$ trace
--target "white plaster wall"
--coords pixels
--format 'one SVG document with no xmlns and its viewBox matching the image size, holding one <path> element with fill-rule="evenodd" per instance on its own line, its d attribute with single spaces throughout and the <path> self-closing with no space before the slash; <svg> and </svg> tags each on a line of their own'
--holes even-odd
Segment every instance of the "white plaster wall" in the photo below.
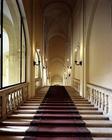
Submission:
<svg viewBox="0 0 112 140">
<path fill-rule="evenodd" d="M 89 80 L 88 82 L 98 85 L 106 87 L 112 89 L 112 1 L 110 0 L 100 0 L 99 2 L 96 10 L 94 19 L 91 34 L 89 48 Z"/>
<path fill-rule="evenodd" d="M 84 3 L 85 1 L 84 8 L 84 15 L 85 21 L 84 25 L 86 26 L 84 26 L 85 32 L 85 36 L 86 38 L 89 26 L 91 16 L 93 8 L 93 6 L 95 2 L 95 0 L 85 0 Z"/>
</svg>

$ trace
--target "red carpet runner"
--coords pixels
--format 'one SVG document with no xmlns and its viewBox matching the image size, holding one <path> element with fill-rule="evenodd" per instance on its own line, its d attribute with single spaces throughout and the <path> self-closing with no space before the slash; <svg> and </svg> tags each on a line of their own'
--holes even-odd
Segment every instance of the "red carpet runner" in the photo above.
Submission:
<svg viewBox="0 0 112 140">
<path fill-rule="evenodd" d="M 81 118 L 81 117 L 76 107 L 73 103 L 70 97 L 67 92 L 63 86 L 51 86 L 49 90 L 40 106 L 31 123 L 29 128 L 26 133 L 24 140 L 92 140 L 90 132 L 89 132 L 85 126 L 85 124 Z"/>
</svg>

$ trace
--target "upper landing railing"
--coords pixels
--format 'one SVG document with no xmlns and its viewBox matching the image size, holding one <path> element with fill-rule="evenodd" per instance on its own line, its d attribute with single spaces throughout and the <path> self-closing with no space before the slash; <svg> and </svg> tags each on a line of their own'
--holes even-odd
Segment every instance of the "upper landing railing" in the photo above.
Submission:
<svg viewBox="0 0 112 140">
<path fill-rule="evenodd" d="M 97 107 L 99 108 L 99 110 L 103 111 L 104 114 L 110 117 L 111 120 L 112 118 L 112 90 L 110 89 L 105 88 L 103 87 L 88 83 L 87 86 L 86 98 L 93 104 Z"/>
<path fill-rule="evenodd" d="M 108 89 L 100 86 L 89 83 L 87 85 L 85 98 L 88 99 L 89 102 L 95 106 L 98 107 L 99 111 L 100 110 L 107 116 L 111 119 L 112 119 L 112 89 Z M 75 90 L 78 91 L 79 91 L 80 87 L 80 81 L 76 79 L 74 81 L 75 84 L 74 85 Z"/>
</svg>

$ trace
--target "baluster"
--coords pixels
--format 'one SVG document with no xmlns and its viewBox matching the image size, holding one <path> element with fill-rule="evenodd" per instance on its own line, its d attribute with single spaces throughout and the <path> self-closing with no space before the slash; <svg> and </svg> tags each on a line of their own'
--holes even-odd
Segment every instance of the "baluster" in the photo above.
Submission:
<svg viewBox="0 0 112 140">
<path fill-rule="evenodd" d="M 96 90 L 94 88 L 94 104 L 96 104 Z"/>
<path fill-rule="evenodd" d="M 17 92 L 13 93 L 15 94 L 15 102 L 17 108 L 18 105 L 17 94 Z"/>
<path fill-rule="evenodd" d="M 77 92 L 79 90 L 78 83 L 77 84 Z"/>
<path fill-rule="evenodd" d="M 22 89 L 20 89 L 20 104 L 22 101 Z"/>
<path fill-rule="evenodd" d="M 93 102 L 95 105 L 95 89 L 93 89 Z"/>
<path fill-rule="evenodd" d="M 87 86 L 87 92 L 88 96 L 87 94 L 88 98 L 88 101 L 90 101 L 90 90 Z"/>
<path fill-rule="evenodd" d="M 20 103 L 20 91 L 18 89 L 17 94 L 18 106 Z"/>
<path fill-rule="evenodd" d="M 23 90 L 21 88 L 21 103 L 23 100 Z"/>
<path fill-rule="evenodd" d="M 94 89 L 92 89 L 92 103 L 94 103 Z"/>
<path fill-rule="evenodd" d="M 103 111 L 103 93 L 101 93 L 101 108 Z"/>
<path fill-rule="evenodd" d="M 11 96 L 11 92 L 9 95 L 9 104 L 10 112 L 12 109 L 12 105 Z"/>
<path fill-rule="evenodd" d="M 14 97 L 13 101 L 14 100 L 15 109 L 16 107 L 16 102 L 15 91 L 14 94 L 13 92 L 14 96 L 13 99 Z"/>
<path fill-rule="evenodd" d="M 19 105 L 21 102 L 21 90 L 18 91 L 19 95 L 18 93 L 19 97 Z"/>
<path fill-rule="evenodd" d="M 100 100 L 99 98 L 100 102 L 100 107 L 99 105 L 100 109 L 102 104 L 101 92 L 100 93 Z"/>
<path fill-rule="evenodd" d="M 92 104 L 94 101 L 94 92 L 93 94 L 94 90 L 92 88 Z"/>
<path fill-rule="evenodd" d="M 8 99 L 6 101 L 7 113 L 9 112 L 9 103 L 8 94 L 6 98 Z"/>
<path fill-rule="evenodd" d="M 27 96 L 26 91 L 26 87 L 23 87 L 22 89 L 22 93 L 23 103 L 26 99 L 26 94 Z"/>
<path fill-rule="evenodd" d="M 95 91 L 96 95 L 96 106 L 97 104 L 97 90 Z"/>
<path fill-rule="evenodd" d="M 11 96 L 10 100 L 11 104 L 11 109 L 12 111 L 14 107 L 13 100 L 13 93 L 11 93 L 10 96 Z"/>
<path fill-rule="evenodd" d="M 20 88 L 19 93 L 19 102 L 21 105 L 22 99 L 22 94 L 20 93 L 22 93 Z"/>
<path fill-rule="evenodd" d="M 86 97 L 85 98 L 89 100 L 89 88 L 87 86 L 86 91 Z"/>
<path fill-rule="evenodd" d="M 103 95 L 103 112 L 105 109 L 105 94 L 103 93 L 102 97 Z"/>
<path fill-rule="evenodd" d="M 78 90 L 77 89 L 78 93 L 80 90 L 80 86 L 77 82 Z"/>
<path fill-rule="evenodd" d="M 88 88 L 90 89 L 90 101 L 92 104 L 92 99 L 93 97 L 92 92 L 92 88 Z"/>
<path fill-rule="evenodd" d="M 109 109 L 109 95 L 106 95 L 106 113 L 108 113 Z"/>
<path fill-rule="evenodd" d="M 99 102 L 99 92 L 97 90 L 97 101 L 96 105 L 98 106 Z"/>
<path fill-rule="evenodd" d="M 13 109 L 15 109 L 16 108 L 14 96 L 14 93 L 12 93 L 12 97 L 13 103 Z"/>
<path fill-rule="evenodd" d="M 10 94 L 8 94 L 7 99 L 7 113 L 11 111 L 11 107 L 10 100 Z"/>
<path fill-rule="evenodd" d="M 76 89 L 78 92 L 78 84 L 76 82 Z"/>
<path fill-rule="evenodd" d="M 91 101 L 91 88 L 89 88 L 89 101 Z"/>
<path fill-rule="evenodd" d="M 21 104 L 23 101 L 23 89 L 21 89 Z"/>
<path fill-rule="evenodd" d="M 97 98 L 97 94 L 95 89 L 94 92 L 95 100 L 95 104 L 96 106 Z"/>
<path fill-rule="evenodd" d="M 19 90 L 19 105 L 21 102 L 21 90 Z"/>
</svg>

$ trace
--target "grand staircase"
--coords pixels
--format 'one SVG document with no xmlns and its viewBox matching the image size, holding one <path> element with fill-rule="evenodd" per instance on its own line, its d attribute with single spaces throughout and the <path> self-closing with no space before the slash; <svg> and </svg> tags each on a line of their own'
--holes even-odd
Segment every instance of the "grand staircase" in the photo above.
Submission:
<svg viewBox="0 0 112 140">
<path fill-rule="evenodd" d="M 85 99 L 84 99 L 76 92 L 71 88 L 70 87 L 66 87 L 66 91 L 64 87 L 60 86 L 54 86 L 49 88 L 44 88 L 40 90 L 36 97 L 27 101 L 16 110 L 13 114 L 8 116 L 8 118 L 0 123 L 0 140 L 112 140 L 112 121 L 111 121 L 99 111 Z"/>
</svg>

